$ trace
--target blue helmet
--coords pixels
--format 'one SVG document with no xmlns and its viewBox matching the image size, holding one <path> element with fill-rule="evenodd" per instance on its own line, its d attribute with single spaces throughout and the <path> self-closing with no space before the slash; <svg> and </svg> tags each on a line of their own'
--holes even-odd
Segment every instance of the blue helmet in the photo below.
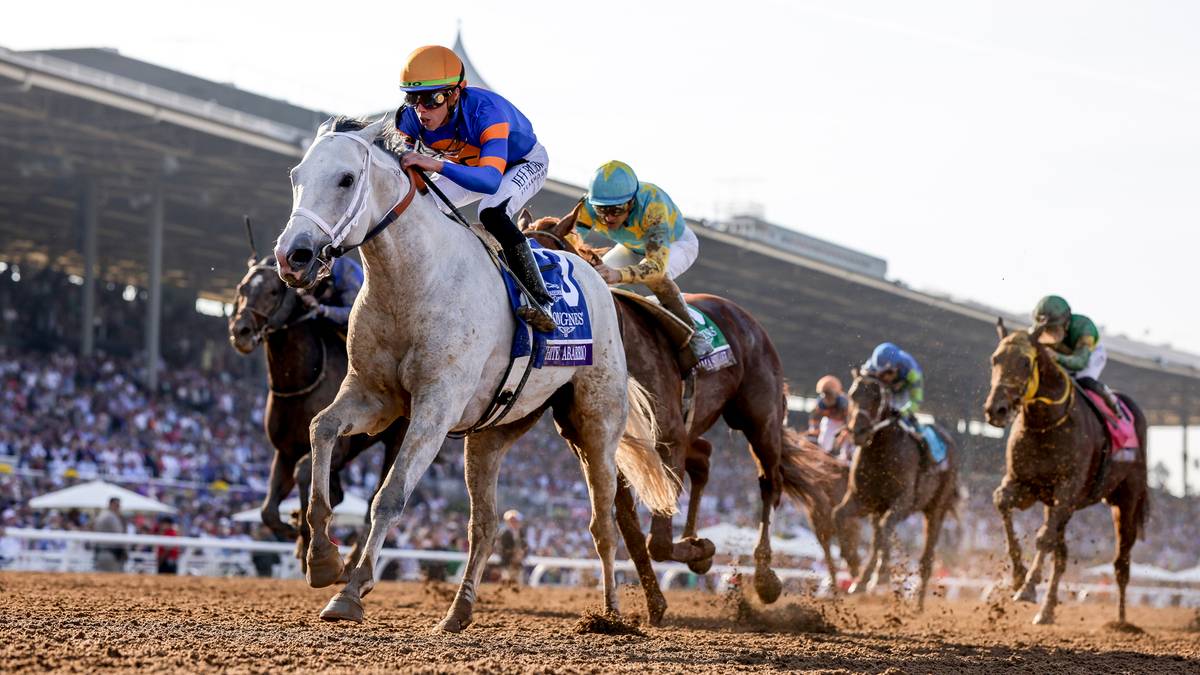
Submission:
<svg viewBox="0 0 1200 675">
<path fill-rule="evenodd" d="M 622 162 L 614 160 L 606 163 L 597 169 L 590 183 L 587 196 L 588 203 L 594 206 L 610 206 L 623 204 L 633 199 L 639 189 L 639 182 L 636 175 L 630 166 Z"/>
<path fill-rule="evenodd" d="M 874 350 L 869 360 L 865 366 L 865 370 L 871 373 L 878 373 L 893 370 L 900 370 L 903 364 L 903 351 L 895 344 L 889 342 L 885 342 L 878 345 Z"/>
</svg>

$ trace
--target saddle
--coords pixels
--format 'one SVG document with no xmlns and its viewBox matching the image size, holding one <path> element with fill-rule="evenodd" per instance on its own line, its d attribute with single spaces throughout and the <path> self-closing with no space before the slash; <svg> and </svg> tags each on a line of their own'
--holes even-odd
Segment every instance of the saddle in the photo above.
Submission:
<svg viewBox="0 0 1200 675">
<path fill-rule="evenodd" d="M 689 346 L 689 342 L 694 332 L 694 327 L 687 325 L 652 299 L 618 287 L 611 287 L 610 290 L 617 300 L 622 299 L 641 310 L 654 321 L 659 332 L 666 337 L 674 349 L 677 362 L 681 373 L 690 372 L 697 363 Z"/>
</svg>

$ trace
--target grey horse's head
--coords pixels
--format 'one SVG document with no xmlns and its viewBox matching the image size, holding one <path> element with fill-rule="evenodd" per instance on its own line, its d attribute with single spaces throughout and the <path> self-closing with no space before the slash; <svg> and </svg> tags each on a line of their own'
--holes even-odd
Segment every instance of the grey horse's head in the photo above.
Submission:
<svg viewBox="0 0 1200 675">
<path fill-rule="evenodd" d="M 387 118 L 368 124 L 338 118 L 322 125 L 303 159 L 290 173 L 293 192 L 293 210 L 286 226 L 277 241 L 274 251 L 280 278 L 292 287 L 311 288 L 329 263 L 328 251 L 329 247 L 354 245 L 362 241 L 382 209 L 379 204 L 395 195 L 402 179 L 398 164 L 378 153 L 371 152 L 372 145 L 385 131 L 390 123 Z"/>
</svg>

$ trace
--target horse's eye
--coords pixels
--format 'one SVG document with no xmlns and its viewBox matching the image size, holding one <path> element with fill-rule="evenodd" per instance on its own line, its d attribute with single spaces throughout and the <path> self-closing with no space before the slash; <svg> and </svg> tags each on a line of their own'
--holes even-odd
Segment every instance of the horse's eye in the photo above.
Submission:
<svg viewBox="0 0 1200 675">
<path fill-rule="evenodd" d="M 341 188 L 348 188 L 352 186 L 354 182 L 354 175 L 347 173 L 342 175 L 338 185 Z"/>
</svg>

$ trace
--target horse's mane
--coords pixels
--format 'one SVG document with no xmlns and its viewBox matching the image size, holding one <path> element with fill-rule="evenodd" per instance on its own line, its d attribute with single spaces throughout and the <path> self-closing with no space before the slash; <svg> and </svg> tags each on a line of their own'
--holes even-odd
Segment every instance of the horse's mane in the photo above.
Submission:
<svg viewBox="0 0 1200 675">
<path fill-rule="evenodd" d="M 407 137 L 396 129 L 394 119 L 389 119 L 382 133 L 374 140 L 374 145 L 387 152 L 398 160 L 408 150 Z M 321 128 L 336 132 L 349 132 L 360 131 L 376 121 L 363 117 L 354 117 L 339 115 L 323 124 Z"/>
</svg>

